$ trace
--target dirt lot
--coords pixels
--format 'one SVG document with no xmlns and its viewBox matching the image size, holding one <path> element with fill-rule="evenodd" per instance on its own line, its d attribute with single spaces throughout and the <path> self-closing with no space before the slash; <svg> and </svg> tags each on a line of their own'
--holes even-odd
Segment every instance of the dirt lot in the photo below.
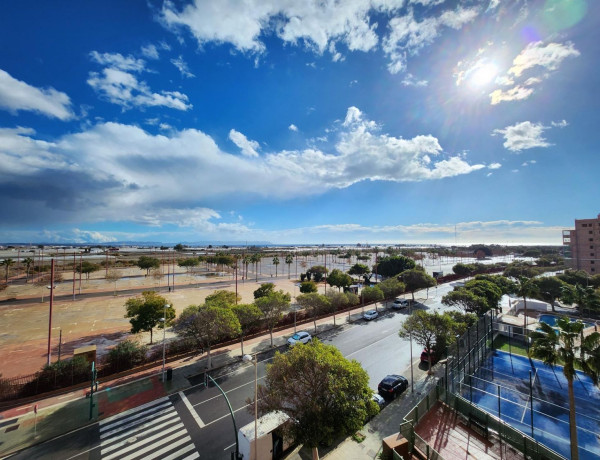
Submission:
<svg viewBox="0 0 600 460">
<path fill-rule="evenodd" d="M 119 269 L 122 278 L 117 282 L 117 296 L 113 294 L 115 283 L 104 280 L 104 271 L 93 273 L 89 281 L 82 280 L 81 293 L 103 291 L 108 295 L 88 299 L 62 300 L 53 302 L 51 353 L 53 362 L 57 359 L 60 330 L 62 334 L 61 356 L 66 358 L 72 355 L 73 349 L 85 345 L 96 345 L 99 355 L 129 334 L 129 320 L 124 318 L 126 301 L 130 296 L 118 291 L 135 288 L 157 289 L 175 308 L 178 313 L 189 305 L 202 303 L 215 289 L 210 283 L 223 280 L 229 283 L 224 289 L 235 291 L 235 279 L 229 274 L 222 276 L 200 277 L 189 276 L 182 272 L 178 272 L 175 292 L 169 292 L 163 279 L 161 287 L 152 277 L 140 276 L 141 271 L 137 268 Z M 0 373 L 4 378 L 30 374 L 40 369 L 47 361 L 48 320 L 49 316 L 49 290 L 44 286 L 13 283 L 0 294 L 0 300 L 15 298 L 31 300 L 26 304 L 12 305 L 10 301 L 0 304 Z M 260 285 L 252 279 L 245 281 L 238 280 L 238 293 L 245 304 L 253 301 L 253 291 Z M 287 274 L 261 280 L 275 283 L 277 288 L 294 295 L 298 293 L 293 280 L 287 280 Z M 72 275 L 66 272 L 63 282 L 56 285 L 55 296 L 72 295 L 73 290 Z M 141 342 L 149 343 L 150 333 L 136 334 Z M 162 341 L 162 331 L 154 330 L 154 343 Z M 185 283 L 202 283 L 201 287 L 185 287 Z M 79 281 L 77 277 L 75 293 L 79 294 Z M 174 336 L 167 331 L 167 338 Z"/>
</svg>

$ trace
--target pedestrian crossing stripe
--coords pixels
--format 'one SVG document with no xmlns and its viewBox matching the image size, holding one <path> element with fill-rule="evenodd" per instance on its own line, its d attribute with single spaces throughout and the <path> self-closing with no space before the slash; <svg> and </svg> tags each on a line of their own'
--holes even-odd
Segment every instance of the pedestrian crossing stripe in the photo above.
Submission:
<svg viewBox="0 0 600 460">
<path fill-rule="evenodd" d="M 195 446 L 173 405 L 168 398 L 162 398 L 103 420 L 100 424 L 100 440 L 101 456 L 103 460 L 131 460 L 138 459 L 151 460 L 155 459 L 166 460 L 192 460 L 201 457 L 196 451 Z"/>
</svg>

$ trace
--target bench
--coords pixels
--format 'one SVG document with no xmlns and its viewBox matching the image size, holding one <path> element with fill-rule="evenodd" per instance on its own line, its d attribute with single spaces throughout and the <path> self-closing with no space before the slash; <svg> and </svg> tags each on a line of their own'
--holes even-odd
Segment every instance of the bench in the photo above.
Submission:
<svg viewBox="0 0 600 460">
<path fill-rule="evenodd" d="M 475 414 L 471 412 L 468 419 L 470 428 L 474 429 L 482 435 L 488 438 L 489 434 L 488 430 L 488 426 L 486 420 L 483 420 Z"/>
</svg>

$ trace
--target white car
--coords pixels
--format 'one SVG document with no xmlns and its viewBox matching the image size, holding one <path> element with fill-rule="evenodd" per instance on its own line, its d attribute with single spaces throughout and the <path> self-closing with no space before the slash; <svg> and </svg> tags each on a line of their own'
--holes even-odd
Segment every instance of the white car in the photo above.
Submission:
<svg viewBox="0 0 600 460">
<path fill-rule="evenodd" d="M 288 339 L 288 346 L 292 347 L 298 343 L 302 343 L 305 344 L 309 343 L 312 339 L 311 335 L 307 332 L 305 331 L 296 332 L 293 336 Z"/>
<path fill-rule="evenodd" d="M 376 402 L 380 409 L 384 407 L 386 403 L 386 400 L 380 395 L 376 393 L 372 395 L 372 400 Z"/>
<path fill-rule="evenodd" d="M 370 320 L 369 321 L 378 317 L 379 315 L 377 311 L 375 310 L 369 310 L 363 314 L 363 318 L 366 320 Z"/>
<path fill-rule="evenodd" d="M 392 304 L 392 308 L 397 309 L 403 309 L 408 307 L 410 305 L 409 304 L 408 300 L 403 298 L 397 297 Z"/>
</svg>

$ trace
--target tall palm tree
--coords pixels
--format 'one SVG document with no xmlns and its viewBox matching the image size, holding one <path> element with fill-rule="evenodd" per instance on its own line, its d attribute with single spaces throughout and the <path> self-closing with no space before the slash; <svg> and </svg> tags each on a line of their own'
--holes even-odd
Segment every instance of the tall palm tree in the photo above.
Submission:
<svg viewBox="0 0 600 460">
<path fill-rule="evenodd" d="M 516 294 L 523 298 L 524 304 L 524 338 L 527 344 L 527 297 L 534 297 L 537 295 L 538 291 L 537 285 L 535 283 L 533 278 L 529 278 L 524 276 L 519 276 L 518 281 L 516 285 Z"/>
<path fill-rule="evenodd" d="M 573 287 L 569 285 L 562 288 L 561 300 L 569 305 L 577 304 L 581 317 L 585 309 L 590 310 L 596 310 L 600 309 L 600 299 L 592 287 L 585 287 L 580 284 L 577 284 Z"/>
<path fill-rule="evenodd" d="M 255 280 L 258 281 L 258 264 L 261 260 L 261 258 L 260 254 L 256 253 L 253 253 L 251 257 L 251 262 L 254 263 L 255 267 Z"/>
<path fill-rule="evenodd" d="M 565 316 L 558 319 L 556 323 L 558 330 L 543 322 L 540 322 L 541 332 L 533 332 L 531 336 L 534 340 L 529 352 L 530 357 L 536 358 L 553 367 L 558 364 L 563 364 L 563 373 L 568 383 L 569 413 L 571 456 L 572 460 L 579 460 L 577 434 L 575 398 L 573 387 L 573 381 L 576 374 L 575 366 L 580 367 L 584 373 L 591 377 L 594 383 L 598 385 L 600 374 L 600 333 L 594 332 L 582 338 L 584 323 L 580 321 L 572 321 Z"/>
<path fill-rule="evenodd" d="M 8 283 L 9 267 L 15 263 L 13 259 L 11 258 L 7 258 L 0 262 L 0 265 L 2 265 L 5 267 L 6 283 Z"/>
<path fill-rule="evenodd" d="M 276 278 L 278 273 L 278 271 L 277 273 L 279 263 L 280 263 L 278 256 L 275 256 L 272 261 L 276 268 Z"/>
<path fill-rule="evenodd" d="M 292 264 L 294 260 L 294 256 L 291 254 L 287 254 L 285 258 L 285 262 L 288 266 L 288 279 L 290 279 L 290 275 L 291 265 Z"/>
<path fill-rule="evenodd" d="M 26 257 L 28 258 L 23 259 L 23 263 L 25 264 L 26 268 L 26 282 L 27 282 L 29 274 L 30 269 L 31 267 L 34 263 L 34 259 L 30 257 Z"/>
</svg>

